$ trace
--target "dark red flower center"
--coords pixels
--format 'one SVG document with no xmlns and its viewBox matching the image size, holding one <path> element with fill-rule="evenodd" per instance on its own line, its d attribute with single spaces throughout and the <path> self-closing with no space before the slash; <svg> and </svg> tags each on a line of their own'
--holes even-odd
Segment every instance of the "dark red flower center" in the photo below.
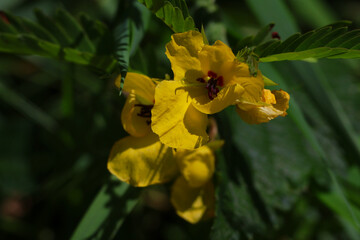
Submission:
<svg viewBox="0 0 360 240">
<path fill-rule="evenodd" d="M 154 105 L 137 104 L 133 105 L 136 107 L 140 107 L 141 109 L 140 108 L 140 113 L 136 114 L 139 116 L 144 118 L 148 118 L 150 119 L 146 120 L 146 122 L 149 126 L 151 123 L 151 111 Z"/>
<path fill-rule="evenodd" d="M 199 78 L 196 80 L 202 83 L 206 83 L 206 87 L 205 87 L 208 91 L 208 96 L 210 100 L 213 100 L 217 95 L 220 90 L 219 91 L 219 87 L 223 87 L 224 85 L 224 80 L 222 76 L 217 76 L 217 74 L 211 71 L 208 71 L 208 77 L 204 78 Z"/>
</svg>

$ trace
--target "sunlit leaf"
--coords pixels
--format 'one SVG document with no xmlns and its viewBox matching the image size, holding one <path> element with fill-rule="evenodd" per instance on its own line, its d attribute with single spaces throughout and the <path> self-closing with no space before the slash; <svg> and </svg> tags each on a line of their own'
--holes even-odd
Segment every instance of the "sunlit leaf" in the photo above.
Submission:
<svg viewBox="0 0 360 240">
<path fill-rule="evenodd" d="M 190 30 L 195 30 L 195 24 L 193 18 L 189 14 L 187 6 L 185 0 L 172 0 L 168 1 L 160 0 L 137 0 L 142 3 L 167 25 L 175 32 L 184 32 Z"/>
<path fill-rule="evenodd" d="M 347 26 L 350 22 L 340 22 L 333 24 L 302 34 L 296 34 L 283 41 L 278 40 L 267 42 L 255 48 L 254 52 L 259 56 L 261 62 L 268 62 L 290 60 L 301 60 L 309 58 L 360 58 L 360 49 L 357 48 L 360 43 L 360 30 L 355 30 L 349 31 Z"/>
</svg>

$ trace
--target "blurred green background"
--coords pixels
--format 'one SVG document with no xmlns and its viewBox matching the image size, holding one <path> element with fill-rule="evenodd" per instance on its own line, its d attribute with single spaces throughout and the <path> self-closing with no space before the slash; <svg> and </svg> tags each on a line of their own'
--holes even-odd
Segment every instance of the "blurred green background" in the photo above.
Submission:
<svg viewBox="0 0 360 240">
<path fill-rule="evenodd" d="M 259 65 L 264 74 L 291 94 L 290 115 L 260 126 L 250 126 L 241 121 L 232 108 L 216 116 L 219 126 L 220 136 L 228 142 L 218 160 L 227 164 L 229 183 L 220 185 L 217 197 L 226 196 L 231 198 L 223 213 L 233 212 L 234 217 L 227 221 L 232 228 L 238 228 L 232 239 L 360 239 L 360 232 L 356 217 L 360 219 L 360 77 L 359 60 L 320 60 L 316 63 L 302 62 L 283 62 Z M 126 135 L 121 125 L 120 116 L 124 98 L 119 96 L 110 77 L 93 69 L 47 58 L 28 56 L 18 56 L 0 53 L 0 239 L 37 239 L 42 240 L 69 239 L 102 186 L 109 181 L 109 174 L 106 168 L 108 154 L 114 142 Z M 232 1 L 194 0 L 186 2 L 198 28 L 203 24 L 210 42 L 220 39 L 227 43 L 237 52 L 236 45 L 244 37 L 254 34 L 262 27 L 271 22 L 275 23 L 275 29 L 283 40 L 298 31 L 305 32 L 344 19 L 353 21 L 353 27 L 360 28 L 360 2 L 355 0 L 338 1 L 332 0 L 264 0 Z M 227 229 L 218 221 L 207 221 L 192 226 L 175 215 L 168 198 L 168 185 L 151 187 L 139 192 L 140 200 L 114 237 L 120 239 L 229 239 L 220 233 L 218 229 Z M 49 16 L 53 16 L 57 8 L 63 8 L 76 16 L 82 11 L 112 28 L 120 1 L 112 0 L 73 1 L 67 0 L 1 0 L 0 9 L 35 21 L 33 9 L 40 9 Z M 152 77 L 164 78 L 165 74 L 171 74 L 170 65 L 164 53 L 166 43 L 170 40 L 171 30 L 162 22 L 150 13 L 146 15 L 147 25 L 139 47 L 130 57 L 130 68 L 144 73 Z M 114 227 L 111 220 L 117 218 L 116 210 L 122 202 L 113 201 L 107 208 L 114 213 L 108 225 L 101 227 Z M 334 173 L 340 184 L 344 194 L 339 194 L 328 172 Z M 342 197 L 347 199 L 350 210 Z M 111 239 L 105 237 L 88 239 Z M 94 231 L 89 224 L 89 232 Z"/>
</svg>

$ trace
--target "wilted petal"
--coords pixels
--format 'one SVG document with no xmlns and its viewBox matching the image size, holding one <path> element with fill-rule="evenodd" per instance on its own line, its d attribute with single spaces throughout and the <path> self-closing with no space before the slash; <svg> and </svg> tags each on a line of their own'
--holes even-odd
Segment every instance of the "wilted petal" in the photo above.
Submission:
<svg viewBox="0 0 360 240">
<path fill-rule="evenodd" d="M 272 92 L 276 98 L 276 102 L 277 103 L 273 104 L 274 108 L 279 109 L 277 110 L 283 111 L 283 114 L 279 116 L 285 116 L 287 115 L 286 111 L 289 107 L 289 103 L 290 97 L 288 93 L 282 90 L 275 90 L 273 91 Z"/>
<path fill-rule="evenodd" d="M 207 115 L 196 110 L 191 104 L 191 99 L 188 94 L 188 93 L 180 83 L 175 81 L 163 81 L 156 86 L 155 97 L 155 104 L 152 110 L 151 126 L 154 133 L 156 133 L 159 137 L 161 142 L 173 148 L 193 149 L 205 144 L 208 140 L 208 137 L 206 133 L 207 121 Z"/>
<path fill-rule="evenodd" d="M 256 104 L 251 104 L 247 103 L 243 104 L 237 104 L 237 112 L 244 121 L 250 124 L 258 124 L 267 122 L 279 116 L 285 116 L 287 115 L 286 111 L 289 106 L 289 101 L 290 97 L 288 93 L 282 90 L 275 90 L 271 92 L 264 88 L 262 99 L 263 102 Z"/>
<path fill-rule="evenodd" d="M 171 196 L 171 201 L 176 210 L 177 214 L 184 219 L 189 222 L 193 224 L 197 223 L 202 219 L 207 218 L 213 215 L 214 207 L 214 188 L 212 183 L 210 180 L 205 186 L 198 188 L 192 188 L 182 176 L 175 181 L 172 187 Z"/>
<path fill-rule="evenodd" d="M 114 145 L 111 150 L 108 162 L 108 168 L 110 172 L 121 180 L 137 187 L 144 187 L 149 185 L 167 182 L 173 178 L 177 173 L 177 165 L 171 149 L 161 143 L 155 134 L 150 134 L 141 138 L 129 136 L 119 140 Z"/>
</svg>

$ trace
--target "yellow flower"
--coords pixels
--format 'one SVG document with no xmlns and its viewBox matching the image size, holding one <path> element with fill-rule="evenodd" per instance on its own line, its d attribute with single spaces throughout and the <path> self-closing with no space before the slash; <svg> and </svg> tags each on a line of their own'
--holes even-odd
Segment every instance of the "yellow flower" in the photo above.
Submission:
<svg viewBox="0 0 360 240">
<path fill-rule="evenodd" d="M 275 90 L 271 91 L 267 89 L 263 89 L 261 101 L 257 103 L 245 102 L 237 105 L 237 112 L 244 121 L 250 124 L 258 124 L 267 122 L 279 116 L 285 116 L 287 115 L 286 111 L 289 107 L 289 103 L 290 97 L 288 93 L 282 90 Z"/>
<path fill-rule="evenodd" d="M 108 168 L 110 172 L 121 180 L 137 187 L 144 187 L 154 184 L 163 183 L 172 180 L 178 172 L 178 168 L 174 157 L 172 149 L 166 146 L 160 142 L 158 136 L 153 133 L 150 128 L 151 116 L 151 110 L 154 99 L 155 81 L 144 75 L 135 73 L 128 73 L 125 80 L 123 91 L 128 94 L 126 102 L 121 114 L 121 118 L 124 129 L 131 135 L 121 139 L 113 145 L 108 161 Z M 118 88 L 120 84 L 120 76 L 115 80 L 115 84 Z"/>
<path fill-rule="evenodd" d="M 172 40 L 166 45 L 166 54 L 170 61 L 174 75 L 174 81 L 163 81 L 156 86 L 155 95 L 155 104 L 152 110 L 152 129 L 159 137 L 161 142 L 173 148 L 192 149 L 202 146 L 208 142 L 208 136 L 206 133 L 207 114 L 213 114 L 218 112 L 231 105 L 245 101 L 252 102 L 259 102 L 264 84 L 260 71 L 256 77 L 251 77 L 248 65 L 237 60 L 229 47 L 220 41 L 216 41 L 214 45 L 208 45 L 204 44 L 202 34 L 196 31 L 189 31 L 184 33 L 179 33 L 172 35 Z"/>
<path fill-rule="evenodd" d="M 207 145 L 194 150 L 179 149 L 173 150 L 160 142 L 158 136 L 151 132 L 142 137 L 128 136 L 116 142 L 111 150 L 108 162 L 108 168 L 110 172 L 121 180 L 137 187 L 145 187 L 154 184 L 164 183 L 173 179 L 178 175 L 172 187 L 170 199 L 178 215 L 187 221 L 194 224 L 200 221 L 214 216 L 214 206 L 215 202 L 214 189 L 212 178 L 215 168 L 215 157 L 213 151 L 219 148 L 223 145 L 223 141 L 215 141 Z M 143 126 L 139 121 L 139 117 L 144 117 L 133 113 L 135 108 L 133 104 L 128 104 L 130 96 L 132 101 L 137 101 L 141 102 L 141 98 L 137 98 L 139 93 L 142 98 L 141 90 L 142 82 L 149 82 L 149 78 L 138 74 L 131 74 L 124 80 L 129 84 L 123 89 L 131 92 L 127 100 L 128 106 L 123 107 L 132 110 L 127 112 L 129 116 L 123 111 L 123 118 L 127 122 L 127 126 L 131 126 L 129 132 L 130 134 L 133 130 L 137 133 L 142 132 Z M 138 86 L 130 88 L 136 79 Z"/>
</svg>

